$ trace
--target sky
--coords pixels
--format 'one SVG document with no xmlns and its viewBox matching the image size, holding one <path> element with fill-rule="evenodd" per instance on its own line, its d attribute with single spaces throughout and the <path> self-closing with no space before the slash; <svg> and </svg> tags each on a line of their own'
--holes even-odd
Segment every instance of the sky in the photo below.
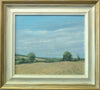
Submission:
<svg viewBox="0 0 100 90">
<path fill-rule="evenodd" d="M 40 57 L 55 58 L 62 58 L 65 51 L 68 51 L 72 53 L 73 57 L 74 58 L 76 58 L 78 55 L 82 58 L 86 57 L 85 56 L 85 52 L 84 54 L 85 48 L 84 43 L 85 37 L 84 39 L 85 29 L 85 23 L 84 19 L 85 19 L 84 15 L 16 15 L 15 18 L 15 39 L 16 37 L 15 46 L 16 47 L 15 52 L 17 54 L 26 55 L 31 52 L 35 53 L 36 57 Z"/>
</svg>

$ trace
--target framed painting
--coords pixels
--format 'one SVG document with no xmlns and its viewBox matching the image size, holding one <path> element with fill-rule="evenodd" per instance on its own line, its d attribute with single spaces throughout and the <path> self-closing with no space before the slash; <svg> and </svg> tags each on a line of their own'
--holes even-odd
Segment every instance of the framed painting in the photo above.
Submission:
<svg viewBox="0 0 100 90">
<path fill-rule="evenodd" d="M 100 90 L 100 62 L 100 58 L 99 54 L 100 50 L 100 31 L 99 33 L 100 28 L 99 24 L 100 20 L 100 13 L 99 0 L 65 0 L 63 1 L 59 0 L 55 1 L 49 0 L 29 0 L 31 1 L 25 0 L 1 0 L 1 19 L 0 42 L 1 40 L 0 47 L 0 85 L 1 89 L 55 89 L 78 90 L 76 89 L 85 90 Z"/>
</svg>

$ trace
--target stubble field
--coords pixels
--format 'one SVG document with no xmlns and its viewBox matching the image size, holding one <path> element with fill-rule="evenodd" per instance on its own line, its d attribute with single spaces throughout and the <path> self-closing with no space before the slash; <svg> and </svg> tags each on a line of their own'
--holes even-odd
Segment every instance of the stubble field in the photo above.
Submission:
<svg viewBox="0 0 100 90">
<path fill-rule="evenodd" d="M 56 75 L 54 74 L 58 75 L 62 75 L 75 74 L 81 74 L 79 75 L 84 74 L 84 62 L 82 61 L 72 62 L 68 61 L 65 61 L 61 62 L 55 62 L 47 63 L 43 62 L 31 63 L 20 64 L 16 64 L 15 68 L 16 67 L 15 73 L 18 74 L 39 74 L 44 75 L 49 74 L 54 75 L 52 74 Z"/>
</svg>

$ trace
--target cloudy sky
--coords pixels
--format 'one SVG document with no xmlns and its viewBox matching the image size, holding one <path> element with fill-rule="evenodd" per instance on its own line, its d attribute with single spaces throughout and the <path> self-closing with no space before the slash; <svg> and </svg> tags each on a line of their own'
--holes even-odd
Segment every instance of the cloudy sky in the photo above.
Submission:
<svg viewBox="0 0 100 90">
<path fill-rule="evenodd" d="M 68 51 L 72 53 L 73 57 L 77 57 L 77 55 L 78 55 L 83 58 L 85 57 L 84 54 L 84 36 L 85 32 L 84 27 L 85 29 L 84 22 L 84 16 L 80 15 L 69 15 L 71 16 L 66 15 L 62 15 L 56 16 L 58 15 L 53 16 L 52 14 L 52 16 L 46 15 L 48 16 L 42 15 L 44 16 L 38 15 L 39 16 L 31 15 L 16 15 L 16 25 L 15 29 L 16 35 L 16 54 L 19 54 L 26 55 L 31 52 L 33 52 L 35 53 L 37 57 L 43 57 L 58 58 L 62 58 L 63 53 L 66 51 Z"/>
</svg>

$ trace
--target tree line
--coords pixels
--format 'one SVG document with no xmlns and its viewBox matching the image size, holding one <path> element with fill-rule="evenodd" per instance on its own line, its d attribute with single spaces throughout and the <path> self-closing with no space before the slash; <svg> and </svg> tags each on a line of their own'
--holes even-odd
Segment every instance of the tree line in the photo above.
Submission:
<svg viewBox="0 0 100 90">
<path fill-rule="evenodd" d="M 17 60 L 16 61 L 17 64 L 26 63 L 31 63 L 36 62 L 36 55 L 34 53 L 30 53 L 27 55 L 27 59 L 23 58 L 25 57 L 20 58 Z M 77 61 L 82 60 L 78 55 L 77 58 L 73 58 L 71 52 L 67 51 L 65 53 L 64 51 L 63 58 L 60 60 L 56 60 L 57 63 L 57 61 Z M 55 61 L 55 60 L 52 59 L 53 60 L 49 59 L 49 61 L 47 58 L 48 62 L 53 61 L 51 62 Z"/>
</svg>

